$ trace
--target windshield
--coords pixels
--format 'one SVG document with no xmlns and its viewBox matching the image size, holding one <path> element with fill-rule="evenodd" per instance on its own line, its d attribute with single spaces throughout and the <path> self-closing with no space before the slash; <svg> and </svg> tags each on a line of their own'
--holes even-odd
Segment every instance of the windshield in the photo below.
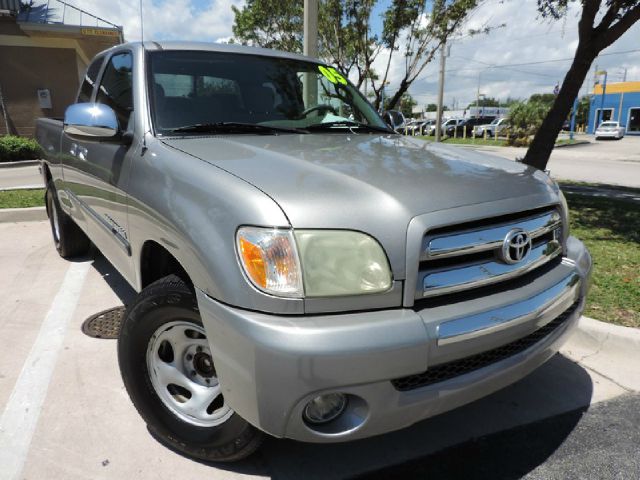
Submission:
<svg viewBox="0 0 640 480">
<path fill-rule="evenodd" d="M 183 128 L 197 126 L 233 124 L 231 134 L 243 131 L 241 127 L 260 125 L 266 127 L 274 127 L 273 132 L 283 132 L 287 129 L 304 129 L 311 126 L 333 131 L 350 132 L 361 125 L 387 130 L 386 125 L 374 109 L 351 83 L 333 68 L 309 62 L 273 57 L 215 52 L 183 51 L 150 52 L 150 84 L 153 122 L 156 132 L 161 135 L 203 133 L 203 129 Z"/>
<path fill-rule="evenodd" d="M 616 127 L 617 125 L 617 123 L 615 122 L 604 122 L 599 126 L 604 127 Z"/>
</svg>

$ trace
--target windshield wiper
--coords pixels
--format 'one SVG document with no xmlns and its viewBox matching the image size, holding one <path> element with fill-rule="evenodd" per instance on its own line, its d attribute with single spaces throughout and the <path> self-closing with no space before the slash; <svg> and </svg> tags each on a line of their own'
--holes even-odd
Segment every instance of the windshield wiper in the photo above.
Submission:
<svg viewBox="0 0 640 480">
<path fill-rule="evenodd" d="M 310 131 L 319 130 L 329 130 L 336 127 L 348 127 L 384 133 L 393 133 L 390 129 L 383 127 L 376 126 L 357 122 L 348 120 L 344 120 L 340 121 L 336 121 L 321 123 L 313 124 L 305 127 L 305 129 Z"/>
<path fill-rule="evenodd" d="M 199 123 L 170 129 L 169 131 L 173 133 L 253 133 L 309 133 L 302 129 L 258 124 L 237 122 L 216 122 L 214 123 Z"/>
</svg>

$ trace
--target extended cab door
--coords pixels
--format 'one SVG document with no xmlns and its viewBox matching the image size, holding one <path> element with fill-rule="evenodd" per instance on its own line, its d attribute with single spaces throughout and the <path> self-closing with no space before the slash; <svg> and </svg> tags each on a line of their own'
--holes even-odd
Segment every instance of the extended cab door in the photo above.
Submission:
<svg viewBox="0 0 640 480">
<path fill-rule="evenodd" d="M 79 137 L 71 138 L 63 134 L 62 149 L 70 155 L 70 160 L 65 162 L 64 173 L 65 184 L 75 208 L 74 217 L 82 217 L 80 223 L 86 223 L 90 238 L 115 267 L 126 277 L 132 274 L 131 254 L 129 243 L 126 197 L 125 192 L 133 149 L 119 138 L 106 141 L 86 141 Z M 110 106 L 115 111 L 121 132 L 127 131 L 132 124 L 134 107 L 133 90 L 133 54 L 129 51 L 117 51 L 107 58 L 98 83 L 92 94 L 92 101 Z"/>
</svg>

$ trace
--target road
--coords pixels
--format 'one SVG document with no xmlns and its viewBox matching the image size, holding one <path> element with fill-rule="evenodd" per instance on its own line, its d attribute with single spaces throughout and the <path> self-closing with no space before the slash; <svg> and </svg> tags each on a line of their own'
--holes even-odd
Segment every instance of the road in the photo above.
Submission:
<svg viewBox="0 0 640 480">
<path fill-rule="evenodd" d="M 619 141 L 609 140 L 594 141 L 592 137 L 588 138 L 594 143 L 556 148 L 552 153 L 547 167 L 551 172 L 552 177 L 557 179 L 640 188 L 640 136 L 627 136 Z M 476 147 L 477 150 L 491 153 L 512 160 L 523 157 L 526 149 L 511 147 Z"/>
<path fill-rule="evenodd" d="M 596 356 L 576 353 L 571 340 L 560 354 L 522 381 L 472 404 L 387 435 L 346 444 L 316 445 L 269 438 L 257 454 L 236 465 L 208 465 L 191 461 L 163 447 L 149 434 L 128 398 L 118 371 L 115 340 L 89 338 L 80 329 L 85 318 L 105 309 L 127 303 L 135 293 L 101 256 L 68 263 L 59 258 L 53 247 L 47 222 L 0 223 L 2 273 L 0 282 L 0 386 L 0 476 L 3 480 L 24 479 L 72 480 L 136 478 L 225 479 L 268 478 L 287 480 L 342 479 L 390 468 L 402 472 L 404 467 L 451 448 L 470 448 L 469 440 L 508 434 L 518 428 L 567 414 L 569 419 L 558 428 L 546 450 L 561 452 L 563 443 L 581 431 L 581 414 L 602 409 L 609 414 L 608 450 L 628 451 L 628 420 L 633 418 L 610 402 L 630 394 L 631 388 L 598 373 L 592 364 L 571 361 Z M 537 453 L 528 460 L 527 471 L 554 467 L 559 479 L 571 477 L 573 465 L 549 464 L 547 456 Z M 524 449 L 521 437 L 514 436 L 522 456 Z M 630 464 L 612 463 L 612 468 L 631 468 Z M 628 478 L 640 478 L 627 470 Z"/>
</svg>

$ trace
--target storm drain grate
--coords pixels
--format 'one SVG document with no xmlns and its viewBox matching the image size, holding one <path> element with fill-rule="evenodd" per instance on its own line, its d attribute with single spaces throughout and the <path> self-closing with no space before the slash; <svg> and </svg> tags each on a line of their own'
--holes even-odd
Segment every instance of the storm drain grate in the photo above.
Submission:
<svg viewBox="0 0 640 480">
<path fill-rule="evenodd" d="M 124 316 L 125 310 L 125 306 L 119 306 L 94 314 L 83 322 L 82 327 L 82 331 L 87 335 L 94 338 L 109 339 L 117 339 L 119 334 L 121 324 Z"/>
</svg>

